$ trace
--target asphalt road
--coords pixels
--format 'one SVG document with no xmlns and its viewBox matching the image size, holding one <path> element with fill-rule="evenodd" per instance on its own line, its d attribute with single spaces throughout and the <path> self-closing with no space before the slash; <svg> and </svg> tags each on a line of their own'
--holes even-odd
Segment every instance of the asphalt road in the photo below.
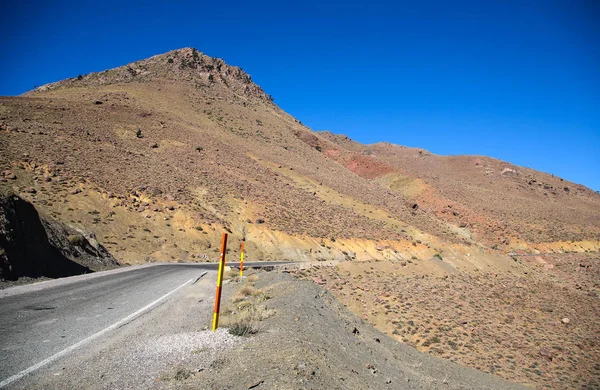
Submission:
<svg viewBox="0 0 600 390">
<path fill-rule="evenodd" d="M 167 301 L 179 290 L 194 282 L 206 271 L 215 271 L 218 263 L 203 264 L 164 264 L 114 273 L 99 273 L 87 278 L 65 278 L 64 283 L 52 284 L 48 287 L 28 290 L 0 298 L 0 387 L 7 386 L 34 371 L 86 344 L 102 337 L 108 337 L 125 323 L 132 321 L 144 312 Z M 281 263 L 246 263 L 246 267 L 276 265 Z M 226 263 L 235 267 L 238 263 Z"/>
</svg>

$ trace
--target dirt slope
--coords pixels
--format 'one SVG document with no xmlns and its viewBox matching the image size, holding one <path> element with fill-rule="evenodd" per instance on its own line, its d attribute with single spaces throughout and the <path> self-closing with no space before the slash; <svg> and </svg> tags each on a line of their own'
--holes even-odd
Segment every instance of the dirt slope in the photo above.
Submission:
<svg viewBox="0 0 600 390">
<path fill-rule="evenodd" d="M 513 263 L 522 271 L 516 274 L 484 271 L 472 272 L 458 272 L 450 267 L 444 270 L 433 263 L 444 263 L 446 259 L 433 258 L 428 260 L 343 262 L 334 268 L 314 268 L 296 272 L 298 276 L 321 284 L 354 313 L 396 340 L 424 352 L 493 374 L 515 382 L 541 389 L 594 389 L 600 387 L 600 328 L 598 323 L 600 283 L 600 259 L 597 253 L 580 253 L 514 257 Z"/>
<path fill-rule="evenodd" d="M 362 145 L 344 136 L 322 131 L 319 135 L 336 145 L 342 152 L 325 149 L 325 153 L 339 154 L 344 165 L 362 176 L 372 178 L 384 186 L 400 193 L 432 212 L 438 218 L 454 225 L 467 228 L 481 240 L 509 248 L 520 242 L 546 242 L 576 240 L 587 238 L 598 239 L 597 215 L 600 209 L 600 199 L 597 193 L 585 187 L 548 174 L 483 156 L 438 156 L 421 149 L 415 149 L 387 143 Z"/>
</svg>

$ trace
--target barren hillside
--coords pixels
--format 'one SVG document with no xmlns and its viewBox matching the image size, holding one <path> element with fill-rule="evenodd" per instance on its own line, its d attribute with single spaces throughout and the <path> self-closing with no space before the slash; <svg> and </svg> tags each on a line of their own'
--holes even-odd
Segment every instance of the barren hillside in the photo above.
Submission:
<svg viewBox="0 0 600 390">
<path fill-rule="evenodd" d="M 375 162 L 386 168 L 363 173 L 359 168 L 349 167 L 360 175 L 372 177 L 383 185 L 419 202 L 441 219 L 455 225 L 468 227 L 482 239 L 508 247 L 518 241 L 535 242 L 547 242 L 587 238 L 598 239 L 597 217 L 600 206 L 598 194 L 582 185 L 575 184 L 549 174 L 517 166 L 498 160 L 481 156 L 438 156 L 421 149 L 408 148 L 387 143 L 362 145 L 342 136 L 326 132 L 320 134 L 347 152 L 355 159 L 363 157 Z"/>
<path fill-rule="evenodd" d="M 99 241 L 125 262 L 141 262 L 151 259 L 190 259 L 217 250 L 211 245 L 223 226 L 238 239 L 245 238 L 257 257 L 314 258 L 387 258 L 412 251 L 432 255 L 443 250 L 466 251 L 563 250 L 583 251 L 597 248 L 600 231 L 599 214 L 600 196 L 589 189 L 538 172 L 483 157 L 441 157 L 391 144 L 361 145 L 341 136 L 313 132 L 275 105 L 272 99 L 241 69 L 187 47 L 118 68 L 45 85 L 20 97 L 0 97 L 2 168 L 17 176 L 16 182 L 6 177 L 3 184 L 20 190 L 33 186 L 38 193 L 25 195 L 44 211 L 62 220 L 96 230 Z"/>
</svg>

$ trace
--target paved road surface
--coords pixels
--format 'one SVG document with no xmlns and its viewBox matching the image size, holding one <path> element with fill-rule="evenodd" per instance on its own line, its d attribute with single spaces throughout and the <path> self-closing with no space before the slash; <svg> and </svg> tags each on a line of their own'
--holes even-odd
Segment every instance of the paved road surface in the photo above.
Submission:
<svg viewBox="0 0 600 390">
<path fill-rule="evenodd" d="M 76 277 L 64 279 L 64 283 L 52 283 L 50 287 L 39 289 L 31 288 L 17 294 L 0 298 L 0 387 L 6 386 L 42 366 L 50 363 L 56 355 L 66 354 L 75 348 L 93 339 L 106 336 L 109 332 L 130 321 L 155 305 L 164 302 L 170 294 L 197 280 L 204 272 L 217 269 L 218 263 L 208 264 L 164 264 L 114 273 L 99 273 L 87 278 Z M 246 263 L 247 267 L 276 265 L 282 263 Z M 234 267 L 238 263 L 227 263 Z"/>
</svg>

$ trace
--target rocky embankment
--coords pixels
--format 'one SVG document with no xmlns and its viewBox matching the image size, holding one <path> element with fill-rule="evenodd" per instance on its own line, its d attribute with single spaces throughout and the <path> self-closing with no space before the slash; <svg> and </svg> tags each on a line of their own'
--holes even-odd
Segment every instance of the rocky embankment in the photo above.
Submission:
<svg viewBox="0 0 600 390">
<path fill-rule="evenodd" d="M 6 281 L 16 281 L 20 278 L 38 278 L 43 277 L 56 278 L 86 273 L 115 267 L 120 265 L 107 250 L 94 239 L 93 235 L 88 235 L 38 213 L 34 206 L 17 195 L 10 193 L 5 193 L 0 196 L 0 279 L 3 284 L 11 284 Z"/>
</svg>

